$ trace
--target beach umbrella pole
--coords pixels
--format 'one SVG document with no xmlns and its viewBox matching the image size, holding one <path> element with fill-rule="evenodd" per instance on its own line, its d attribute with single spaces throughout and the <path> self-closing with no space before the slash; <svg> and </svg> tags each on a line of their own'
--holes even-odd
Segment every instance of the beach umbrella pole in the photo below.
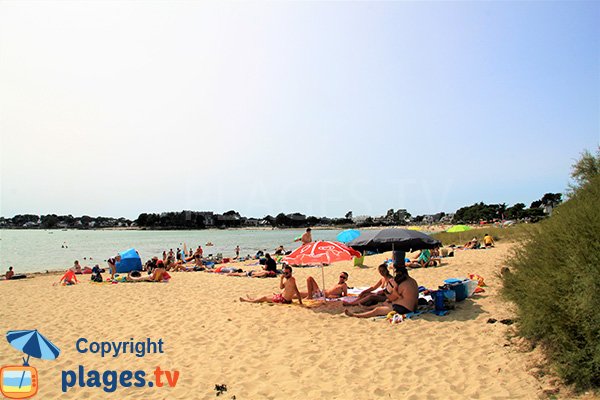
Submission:
<svg viewBox="0 0 600 400">
<path fill-rule="evenodd" d="M 23 371 L 21 379 L 19 385 L 19 390 L 22 386 L 22 385 L 24 377 L 26 371 Z M 28 363 L 30 356 L 29 354 L 26 361 L 23 357 L 24 362 L 24 366 L 28 366 L 29 365 Z"/>
<path fill-rule="evenodd" d="M 324 271 L 324 267 L 322 262 L 321 264 L 322 280 L 322 291 L 325 298 L 325 286 Z"/>
</svg>

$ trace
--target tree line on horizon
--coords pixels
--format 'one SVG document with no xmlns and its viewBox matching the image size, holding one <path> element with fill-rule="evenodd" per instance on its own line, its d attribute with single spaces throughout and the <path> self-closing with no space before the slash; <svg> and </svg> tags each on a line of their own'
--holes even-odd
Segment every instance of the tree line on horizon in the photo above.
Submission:
<svg viewBox="0 0 600 400">
<path fill-rule="evenodd" d="M 411 224 L 422 225 L 441 223 L 448 224 L 491 222 L 505 220 L 536 222 L 551 214 L 551 210 L 562 202 L 562 193 L 546 193 L 542 198 L 531 203 L 528 209 L 524 203 L 517 203 L 510 207 L 505 204 L 486 204 L 482 202 L 460 208 L 454 213 L 447 214 L 443 212 L 429 215 L 418 215 L 414 217 L 404 209 L 395 210 L 390 208 L 383 216 L 362 216 L 354 217 L 351 210 L 342 218 L 307 216 L 300 213 L 280 213 L 275 216 L 268 215 L 262 218 L 245 217 L 233 209 L 222 214 L 204 211 L 189 211 L 154 213 L 142 213 L 133 221 L 123 217 L 119 218 L 63 215 L 50 214 L 44 215 L 20 214 L 10 218 L 0 217 L 0 228 L 41 229 L 88 229 L 128 227 L 136 227 L 144 229 L 199 229 L 253 227 L 302 228 L 312 226 L 325 226 L 340 227 L 353 226 L 358 227 L 407 225 Z"/>
</svg>

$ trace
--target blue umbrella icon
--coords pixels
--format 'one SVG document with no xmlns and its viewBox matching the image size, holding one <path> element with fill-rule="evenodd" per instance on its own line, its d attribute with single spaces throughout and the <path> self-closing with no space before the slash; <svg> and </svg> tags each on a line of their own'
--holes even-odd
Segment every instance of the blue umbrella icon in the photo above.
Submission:
<svg viewBox="0 0 600 400">
<path fill-rule="evenodd" d="M 343 243 L 347 243 L 355 239 L 360 236 L 360 231 L 353 229 L 349 229 L 341 232 L 336 236 L 337 240 Z"/>
<path fill-rule="evenodd" d="M 36 330 L 17 330 L 15 331 L 7 331 L 6 338 L 10 345 L 28 355 L 27 360 L 23 357 L 24 366 L 28 366 L 29 358 L 31 357 L 49 360 L 54 360 L 60 355 L 60 349 L 53 344 Z M 19 387 L 21 387 L 25 372 L 23 373 Z"/>
</svg>

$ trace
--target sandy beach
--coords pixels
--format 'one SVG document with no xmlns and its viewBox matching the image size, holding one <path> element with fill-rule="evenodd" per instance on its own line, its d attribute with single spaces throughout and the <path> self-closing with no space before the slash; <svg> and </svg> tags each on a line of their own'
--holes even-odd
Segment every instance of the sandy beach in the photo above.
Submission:
<svg viewBox="0 0 600 400">
<path fill-rule="evenodd" d="M 229 390 L 218 398 L 255 399 L 367 399 L 388 398 L 421 399 L 431 397 L 453 399 L 530 399 L 539 397 L 545 385 L 531 375 L 532 355 L 506 338 L 512 326 L 486 323 L 489 318 L 500 320 L 514 316 L 499 294 L 501 284 L 497 275 L 512 245 L 501 243 L 495 249 L 458 251 L 455 257 L 446 259 L 441 267 L 412 270 L 411 275 L 423 286 L 435 288 L 445 279 L 475 273 L 485 277 L 485 293 L 457 304 L 457 309 L 443 317 L 426 313 L 393 326 L 383 320 L 347 318 L 339 301 L 316 306 L 248 304 L 238 301 L 239 296 L 277 293 L 279 279 L 234 278 L 205 273 L 174 273 L 171 282 L 164 284 L 90 284 L 86 275 L 82 284 L 70 287 L 52 286 L 58 276 L 41 276 L 21 281 L 0 282 L 0 296 L 3 317 L 0 321 L 0 331 L 38 328 L 61 349 L 61 356 L 55 361 L 33 360 L 31 364 L 38 369 L 40 386 L 37 398 L 207 399 L 216 398 L 215 384 L 226 384 Z M 106 393 L 99 388 L 73 387 L 63 394 L 61 390 L 61 371 L 76 370 L 80 364 L 87 370 L 154 370 L 155 366 L 180 372 L 176 388 L 118 388 L 115 393 Z M 79 354 L 74 345 L 80 336 L 90 341 L 164 340 L 164 354 L 148 354 L 142 358 L 127 354 L 103 359 L 99 354 Z M 379 280 L 375 267 L 391 253 L 366 257 L 367 268 L 356 268 L 349 263 L 338 263 L 324 268 L 327 286 L 333 284 L 341 270 L 350 273 L 349 286 L 368 286 Z M 19 364 L 21 355 L 4 340 L 0 345 L 0 365 Z M 307 275 L 313 275 L 321 282 L 320 268 L 296 268 L 294 273 L 303 291 Z"/>
</svg>

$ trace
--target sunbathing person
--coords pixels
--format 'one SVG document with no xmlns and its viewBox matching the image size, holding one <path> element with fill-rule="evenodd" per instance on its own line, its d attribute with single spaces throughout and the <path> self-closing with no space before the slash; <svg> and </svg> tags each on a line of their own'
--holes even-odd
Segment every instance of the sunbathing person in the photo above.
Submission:
<svg viewBox="0 0 600 400">
<path fill-rule="evenodd" d="M 272 303 L 291 304 L 293 298 L 298 298 L 300 304 L 302 304 L 302 297 L 297 287 L 295 278 L 292 275 L 292 268 L 287 265 L 283 269 L 283 273 L 280 280 L 280 289 L 282 289 L 282 293 L 278 294 L 274 294 L 271 296 L 264 296 L 257 298 L 251 298 L 247 295 L 245 299 L 241 297 L 238 299 L 242 302 L 262 303 L 263 302 Z"/>
<path fill-rule="evenodd" d="M 344 310 L 346 315 L 361 318 L 366 318 L 378 316 L 384 316 L 393 311 L 399 314 L 407 314 L 415 311 L 418 303 L 418 285 L 416 281 L 408 275 L 407 267 L 399 267 L 394 278 L 395 285 L 392 289 L 392 294 L 388 296 L 388 300 L 383 305 L 366 312 L 360 313 L 351 313 L 348 309 Z"/>
<path fill-rule="evenodd" d="M 134 272 L 140 272 L 138 271 L 133 271 L 129 272 L 126 278 L 126 282 L 161 282 L 164 278 L 166 274 L 165 268 L 163 268 L 161 263 L 158 263 L 157 266 L 150 275 L 142 276 L 136 277 L 131 275 Z"/>
<path fill-rule="evenodd" d="M 383 263 L 378 268 L 379 274 L 381 275 L 381 279 L 376 284 L 361 292 L 357 298 L 349 302 L 343 302 L 343 306 L 353 306 L 360 305 L 371 306 L 386 301 L 388 295 L 392 294 L 392 286 L 393 276 L 390 274 L 387 263 Z M 383 288 L 383 290 L 377 293 L 373 293 L 374 289 Z"/>
<path fill-rule="evenodd" d="M 276 277 L 277 272 L 275 260 L 271 257 L 268 252 L 265 256 L 266 260 L 265 264 L 260 271 L 253 270 L 246 272 L 232 272 L 227 274 L 227 276 L 246 276 L 255 278 L 272 277 Z"/>
<path fill-rule="evenodd" d="M 325 293 L 319 289 L 318 285 L 314 278 L 310 275 L 307 279 L 307 292 L 302 292 L 303 298 L 317 298 L 321 297 L 332 298 L 337 298 L 346 296 L 348 291 L 347 281 L 349 276 L 347 272 L 341 272 L 340 274 L 338 283 L 333 287 L 331 289 L 325 290 Z"/>
<path fill-rule="evenodd" d="M 477 238 L 475 236 L 471 241 L 467 242 L 463 247 L 463 249 L 477 249 L 481 246 L 480 245 Z"/>
</svg>

